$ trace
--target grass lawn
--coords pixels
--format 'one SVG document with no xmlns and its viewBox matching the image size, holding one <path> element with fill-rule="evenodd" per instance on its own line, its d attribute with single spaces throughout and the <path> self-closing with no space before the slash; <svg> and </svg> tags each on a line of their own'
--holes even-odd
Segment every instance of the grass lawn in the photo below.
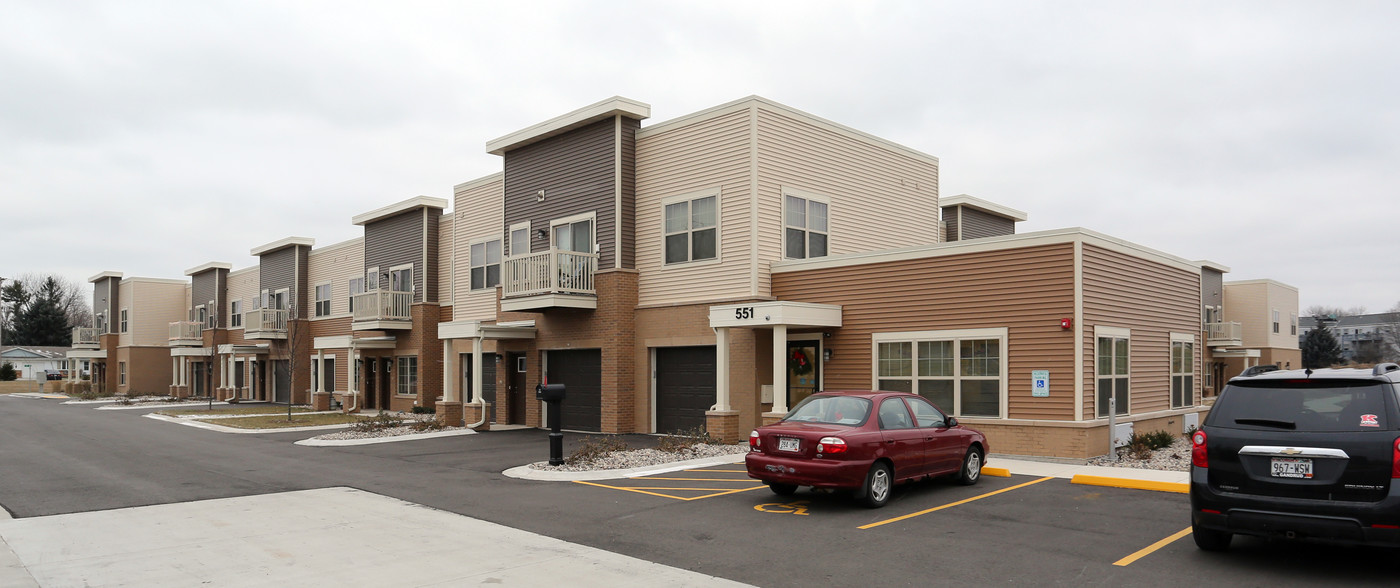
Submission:
<svg viewBox="0 0 1400 588">
<path fill-rule="evenodd" d="M 292 420 L 288 421 L 284 407 L 281 415 L 268 415 L 221 419 L 194 419 L 199 421 L 224 426 L 247 429 L 282 428 L 342 424 L 354 423 L 365 418 L 358 415 L 337 413 L 325 414 L 294 415 Z"/>
<path fill-rule="evenodd" d="M 281 414 L 285 417 L 288 409 L 284 406 L 271 406 L 263 405 L 261 406 L 235 407 L 236 408 L 220 407 L 211 410 L 207 408 L 201 409 L 188 409 L 166 410 L 157 411 L 156 414 L 171 416 L 204 415 L 272 415 Z M 310 412 L 309 407 L 292 407 L 292 414 Z"/>
</svg>

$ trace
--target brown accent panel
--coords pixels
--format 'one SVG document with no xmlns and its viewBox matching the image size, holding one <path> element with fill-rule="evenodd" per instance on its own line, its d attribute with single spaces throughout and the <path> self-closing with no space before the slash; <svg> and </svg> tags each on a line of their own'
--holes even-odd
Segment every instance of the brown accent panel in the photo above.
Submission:
<svg viewBox="0 0 1400 588">
<path fill-rule="evenodd" d="M 99 313 L 105 312 L 107 326 L 106 333 L 118 333 L 119 329 L 119 280 L 115 278 L 104 278 L 94 283 L 93 309 L 94 317 Z"/>
<path fill-rule="evenodd" d="M 171 382 L 171 357 L 169 348 L 153 347 L 122 347 L 117 352 L 118 360 L 127 362 L 127 386 L 122 390 L 130 393 L 159 394 L 167 392 Z M 115 381 L 119 370 L 117 363 L 109 362 Z"/>
<path fill-rule="evenodd" d="M 1201 273 L 1202 282 L 1201 287 L 1201 300 L 1203 306 L 1223 306 L 1223 273 L 1218 271 L 1206 268 L 1202 268 Z"/>
<path fill-rule="evenodd" d="M 438 264 L 440 256 L 440 245 L 439 232 L 442 215 L 439 209 L 423 208 L 426 239 L 426 250 L 424 258 L 415 266 L 415 283 L 423 284 L 424 294 L 415 299 L 419 302 L 439 302 L 439 271 Z M 422 278 L 418 278 L 419 267 L 421 267 Z"/>
<path fill-rule="evenodd" d="M 423 209 L 415 209 L 365 225 L 365 268 L 378 267 L 381 275 L 386 274 L 391 267 L 413 263 L 414 302 L 422 302 L 425 288 L 425 273 L 427 268 L 423 267 L 425 219 Z M 430 241 L 435 241 L 437 235 L 433 235 Z M 387 288 L 386 284 L 381 284 L 381 288 Z"/>
<path fill-rule="evenodd" d="M 293 246 L 280 249 L 260 256 L 259 271 L 259 295 L 262 290 L 266 290 L 271 294 L 282 289 L 296 290 L 300 286 L 296 281 L 297 258 L 297 250 L 301 247 Z M 294 301 L 295 297 L 289 295 L 289 302 Z"/>
<path fill-rule="evenodd" d="M 1129 344 L 1129 392 L 1131 412 L 1135 414 L 1169 409 L 1170 405 L 1170 332 L 1200 334 L 1200 274 L 1131 256 L 1121 252 L 1086 244 L 1083 248 L 1083 306 L 1085 346 L 1085 418 L 1094 418 L 1096 391 L 1094 325 L 1131 328 Z M 1203 342 L 1198 338 L 1194 349 L 1196 370 L 1195 395 L 1199 395 L 1201 379 L 1200 355 Z"/>
<path fill-rule="evenodd" d="M 1015 234 L 1015 222 L 1010 219 L 994 215 L 978 210 L 967 207 L 961 207 L 960 240 L 1011 235 Z"/>
<path fill-rule="evenodd" d="M 944 207 L 942 210 L 942 219 L 946 225 L 946 241 L 956 241 L 961 239 L 958 212 L 958 207 Z"/>
<path fill-rule="evenodd" d="M 623 117 L 621 121 L 621 151 L 620 164 L 621 176 L 620 180 L 621 190 L 621 217 L 618 222 L 621 249 L 618 253 L 622 268 L 632 269 L 636 267 L 635 253 L 636 183 L 636 133 L 640 126 L 640 120 Z"/>
<path fill-rule="evenodd" d="M 825 366 L 825 389 L 869 389 L 872 385 L 872 333 L 884 332 L 1008 327 L 1006 358 L 1008 369 L 1008 414 L 1009 418 L 1073 420 L 1074 396 L 1070 374 L 1074 374 L 1073 331 L 1060 329 L 1059 319 L 1074 316 L 1074 245 L 1056 244 L 1015 249 L 773 274 L 773 295 L 782 300 L 842 305 L 843 325 L 822 343 L 834 356 Z M 1031 398 L 1031 370 L 1050 370 L 1052 383 L 1059 381 L 1049 398 Z"/>
<path fill-rule="evenodd" d="M 511 224 L 530 221 L 532 230 L 549 229 L 551 220 L 589 212 L 596 212 L 595 241 L 600 249 L 599 269 L 612 268 L 614 264 L 615 196 L 615 120 L 609 118 L 506 153 L 504 163 L 505 221 L 501 231 L 504 235 Z M 539 239 L 531 234 L 531 252 L 545 251 L 553 238 Z M 544 202 L 537 201 L 538 190 L 546 190 Z"/>
<path fill-rule="evenodd" d="M 194 311 L 195 307 L 208 304 L 211 300 L 215 301 L 214 309 L 208 309 L 215 314 L 217 328 L 226 328 L 229 324 L 224 312 L 217 312 L 227 307 L 226 289 L 227 285 L 227 270 L 217 268 L 204 271 L 191 277 L 191 292 L 189 314 L 189 320 L 197 320 L 197 315 Z"/>
</svg>

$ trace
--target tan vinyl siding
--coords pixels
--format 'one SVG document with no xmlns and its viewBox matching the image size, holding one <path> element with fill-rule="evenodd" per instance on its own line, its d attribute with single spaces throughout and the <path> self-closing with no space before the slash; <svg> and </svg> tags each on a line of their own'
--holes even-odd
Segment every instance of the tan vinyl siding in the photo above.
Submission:
<svg viewBox="0 0 1400 588">
<path fill-rule="evenodd" d="M 1083 247 L 1083 264 L 1084 402 L 1084 419 L 1095 419 L 1095 326 L 1127 328 L 1131 330 L 1129 342 L 1130 410 L 1134 414 L 1170 409 L 1170 336 L 1171 332 L 1200 334 L 1200 273 L 1157 263 L 1086 243 Z M 1193 352 L 1196 369 L 1193 398 L 1199 398 L 1201 382 L 1200 365 L 1201 343 L 1198 336 Z"/>
<path fill-rule="evenodd" d="M 122 286 L 131 286 L 131 290 L 123 292 L 122 298 L 130 303 L 130 337 L 123 337 L 122 345 L 139 346 L 167 346 L 169 342 L 169 323 L 186 319 L 189 288 L 188 284 L 175 282 L 134 280 Z"/>
<path fill-rule="evenodd" d="M 872 384 L 872 333 L 931 331 L 1006 327 L 1008 331 L 1005 357 L 1008 377 L 1008 418 L 1073 420 L 1074 390 L 1070 375 L 1074 372 L 1072 334 L 1059 328 L 1059 318 L 1074 316 L 1074 244 L 1066 243 L 1012 249 L 773 274 L 773 294 L 782 300 L 842 305 L 843 326 L 822 342 L 834 355 L 825 365 L 825 389 L 869 389 Z M 1031 398 L 1031 370 L 1051 371 L 1052 392 L 1049 398 Z"/>
<path fill-rule="evenodd" d="M 455 251 L 452 255 L 456 269 L 452 273 L 454 287 L 452 320 L 494 320 L 496 316 L 496 289 L 472 292 L 470 285 L 470 243 L 475 240 L 491 237 L 506 239 L 504 220 L 504 186 L 502 174 L 496 174 L 480 180 L 459 185 L 455 191 L 452 230 Z M 549 227 L 537 225 L 531 225 L 531 240 L 535 241 L 533 233 L 536 229 Z"/>
<path fill-rule="evenodd" d="M 308 304 L 313 305 L 307 315 L 314 318 L 315 287 L 320 284 L 331 283 L 331 316 L 349 315 L 349 279 L 363 276 L 364 256 L 363 238 L 356 238 L 348 241 L 313 250 L 308 254 Z"/>
<path fill-rule="evenodd" d="M 229 273 L 228 292 L 229 305 L 225 308 L 225 312 L 231 316 L 232 312 L 232 302 L 241 300 L 241 307 L 240 312 L 245 313 L 253 308 L 259 293 L 258 289 L 260 273 L 259 266 L 253 266 Z"/>
<path fill-rule="evenodd" d="M 829 255 L 934 243 L 939 237 L 938 164 L 840 133 L 812 121 L 801 120 L 764 104 L 758 110 L 758 137 L 760 281 L 759 295 L 767 295 L 767 262 L 782 259 L 782 188 L 792 188 L 829 197 Z"/>
<path fill-rule="evenodd" d="M 134 287 L 134 282 L 128 281 L 122 281 L 118 287 L 118 296 L 119 304 L 115 305 L 111 317 L 112 331 L 120 334 L 118 340 L 118 346 L 123 347 L 132 345 L 133 338 L 132 317 L 133 310 L 131 306 L 134 299 L 133 293 Z M 127 312 L 127 330 L 123 332 L 121 326 L 121 314 L 124 308 Z"/>
<path fill-rule="evenodd" d="M 437 299 L 444 306 L 452 305 L 454 301 L 452 289 L 452 254 L 453 220 L 450 214 L 440 215 L 437 238 L 438 243 L 436 264 L 437 278 L 435 282 L 439 289 Z"/>
<path fill-rule="evenodd" d="M 1241 323 L 1242 341 L 1246 347 L 1265 347 L 1269 338 L 1271 316 L 1266 284 L 1262 282 L 1251 282 L 1247 283 L 1225 283 L 1223 320 Z"/>
<path fill-rule="evenodd" d="M 741 297 L 750 295 L 750 110 L 743 109 L 637 139 L 636 267 L 639 271 L 639 305 L 700 301 Z M 708 261 L 664 266 L 663 199 L 714 189 L 720 190 L 718 262 Z"/>
</svg>

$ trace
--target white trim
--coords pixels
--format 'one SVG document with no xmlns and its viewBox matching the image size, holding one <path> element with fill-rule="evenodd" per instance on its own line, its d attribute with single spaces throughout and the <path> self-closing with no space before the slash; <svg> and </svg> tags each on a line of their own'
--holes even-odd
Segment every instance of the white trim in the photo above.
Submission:
<svg viewBox="0 0 1400 588">
<path fill-rule="evenodd" d="M 1196 343 L 1196 334 L 1190 333 L 1182 333 L 1172 332 L 1169 334 L 1171 342 L 1177 342 Z"/>
<path fill-rule="evenodd" d="M 996 339 L 999 343 L 998 353 L 999 381 L 998 419 L 1007 419 L 1009 414 L 1009 327 L 993 327 L 987 328 L 871 333 L 871 390 L 879 390 L 879 346 L 883 343 L 909 343 L 911 347 L 911 375 L 906 378 L 915 386 L 913 392 L 917 394 L 917 384 L 919 380 L 917 344 L 921 342 L 948 341 L 959 343 L 964 340 Z M 991 381 L 987 376 L 963 376 L 961 366 L 961 345 L 954 345 L 954 376 L 937 378 L 955 381 L 953 392 L 954 407 L 940 407 L 951 415 L 961 419 L 961 382 L 966 378 L 976 380 Z M 883 379 L 905 379 L 901 376 Z M 975 418 L 990 418 L 982 415 Z"/>
<path fill-rule="evenodd" d="M 662 240 L 660 251 L 660 264 L 661 268 L 674 267 L 689 267 L 722 262 L 721 244 L 722 240 L 721 224 L 723 196 L 721 187 L 715 187 L 707 189 L 666 197 L 661 200 L 660 229 Z M 690 258 L 693 248 L 693 241 L 688 238 L 687 260 L 671 263 L 666 262 L 666 238 L 672 234 L 666 231 L 666 207 L 680 202 L 689 202 L 710 197 L 715 197 L 715 257 L 697 260 Z M 694 227 L 689 227 L 692 207 L 688 206 L 687 211 L 687 229 L 683 232 L 691 236 L 695 231 Z"/>
<path fill-rule="evenodd" d="M 814 259 L 825 259 L 831 256 L 832 244 L 832 214 L 831 197 L 826 195 L 787 186 L 780 186 L 780 199 L 779 240 L 781 247 L 777 261 L 802 261 Z M 810 216 L 810 211 L 804 211 L 804 258 L 790 258 L 786 257 L 787 246 L 786 242 L 787 196 L 823 203 L 827 208 L 827 230 L 819 232 L 827 236 L 826 254 L 815 258 L 810 255 L 810 241 L 806 241 L 806 235 L 813 231 L 807 225 L 806 219 Z"/>
<path fill-rule="evenodd" d="M 1223 273 L 1231 273 L 1231 268 L 1220 263 L 1208 260 L 1196 260 L 1192 262 L 1198 265 L 1203 269 L 1207 269 Z"/>
<path fill-rule="evenodd" d="M 709 306 L 709 328 L 729 327 L 770 328 L 777 326 L 810 327 L 842 327 L 842 306 L 836 305 L 782 301 L 767 301 Z"/>
<path fill-rule="evenodd" d="M 503 266 L 504 261 L 507 257 L 505 252 L 507 239 L 502 237 L 499 233 L 493 236 L 479 237 L 468 241 L 467 254 L 467 260 L 468 270 L 467 274 L 468 288 L 468 293 L 478 293 L 488 291 L 494 291 L 499 284 L 477 288 L 473 287 L 471 277 L 471 272 L 476 268 L 475 261 L 471 253 L 472 247 L 479 244 L 483 245 L 488 244 L 493 241 L 498 241 L 501 245 L 500 260 L 494 265 Z M 483 264 L 481 267 L 486 268 L 488 264 Z M 516 223 L 519 224 L 529 224 L 527 223 Z"/>
<path fill-rule="evenodd" d="M 917 340 L 937 340 L 969 338 L 1005 338 L 1009 336 L 1009 327 L 993 327 L 988 328 L 937 330 L 871 333 L 872 342 L 876 343 L 883 342 L 895 342 Z"/>
<path fill-rule="evenodd" d="M 171 285 L 180 285 L 188 288 L 190 285 L 189 281 L 181 279 L 158 278 L 140 277 L 123 278 L 118 284 L 123 285 L 131 283 L 145 283 Z"/>
<path fill-rule="evenodd" d="M 1074 339 L 1074 364 L 1075 368 L 1074 387 L 1075 406 L 1074 411 L 1074 421 L 1084 421 L 1083 399 L 1085 392 L 1084 375 L 1085 371 L 1084 328 L 1083 253 L 1082 242 L 1076 241 L 1074 245 L 1074 312 L 1072 332 Z"/>
<path fill-rule="evenodd" d="M 497 172 L 486 176 L 458 184 L 453 187 L 454 193 L 471 189 L 503 179 L 503 172 Z"/>
<path fill-rule="evenodd" d="M 1127 360 L 1127 374 L 1113 374 L 1109 377 L 1114 378 L 1125 377 L 1128 381 L 1128 406 L 1122 412 L 1126 415 L 1132 415 L 1132 404 L 1134 396 L 1132 383 L 1133 351 L 1134 346 L 1130 328 L 1095 325 L 1094 330 L 1094 366 L 1093 370 L 1094 386 L 1094 419 L 1101 419 L 1108 418 L 1108 415 L 1099 417 L 1098 395 L 1098 382 L 1103 376 L 1098 373 L 1099 338 L 1125 339 L 1128 343 Z M 1170 395 L 1170 384 L 1168 380 L 1168 395 Z M 1115 393 L 1110 389 L 1110 394 Z"/>
<path fill-rule="evenodd" d="M 209 262 L 186 270 L 185 271 L 184 275 L 188 276 L 192 276 L 199 273 L 213 269 L 218 269 L 231 270 L 233 265 L 223 262 Z"/>
<path fill-rule="evenodd" d="M 940 198 L 939 203 L 940 208 L 955 206 L 970 208 L 998 216 L 1008 218 L 1016 222 L 1024 222 L 1029 218 L 1025 212 L 965 194 L 956 195 Z M 960 215 L 959 220 L 959 236 L 961 239 L 961 230 L 962 224 Z"/>
<path fill-rule="evenodd" d="M 250 250 L 250 255 L 255 256 L 259 256 L 292 246 L 300 246 L 313 247 L 315 242 L 315 238 L 303 237 L 287 237 L 282 239 L 259 246 L 255 247 Z"/>
<path fill-rule="evenodd" d="M 486 153 L 501 155 L 510 150 L 521 147 L 615 116 L 626 116 L 630 118 L 645 119 L 650 117 L 650 105 L 620 96 L 615 96 L 539 123 L 489 141 L 485 145 Z"/>
<path fill-rule="evenodd" d="M 526 251 L 522 252 L 517 252 L 512 248 L 509 249 L 509 256 L 513 257 L 530 253 L 530 248 L 529 244 L 531 240 L 532 222 L 528 220 L 516 223 L 509 225 L 508 230 L 503 240 L 503 244 L 511 244 L 511 236 L 515 231 L 523 229 L 526 233 Z M 503 257 L 506 257 L 506 249 L 503 249 Z"/>
<path fill-rule="evenodd" d="M 1131 328 L 1096 325 L 1094 328 L 1094 334 L 1095 338 L 1102 337 L 1109 337 L 1126 338 L 1131 339 Z"/>
<path fill-rule="evenodd" d="M 312 285 L 312 300 L 313 306 L 311 318 L 328 318 L 334 314 L 329 311 L 329 303 L 333 303 L 334 297 L 334 288 L 332 282 L 328 282 L 317 283 Z M 328 310 L 327 314 L 323 315 L 317 313 L 318 309 L 318 303 L 323 300 L 316 298 L 318 288 L 323 286 L 327 287 L 328 296 L 324 301 L 328 303 Z"/>
<path fill-rule="evenodd" d="M 113 278 L 118 280 L 122 279 L 123 275 L 121 272 L 109 271 L 104 271 L 88 278 L 87 282 L 93 283 L 109 278 Z"/>
<path fill-rule="evenodd" d="M 1223 285 L 1243 285 L 1266 284 L 1273 285 L 1297 292 L 1298 288 L 1272 279 L 1253 279 L 1251 280 L 1244 280 L 1223 282 Z"/>
<path fill-rule="evenodd" d="M 417 196 L 364 213 L 352 217 L 352 225 L 364 225 L 422 207 L 427 208 L 446 209 L 450 203 L 445 199 L 426 196 Z"/>
<path fill-rule="evenodd" d="M 749 223 L 750 227 L 749 236 L 749 247 L 750 297 L 759 297 L 759 248 L 758 244 L 760 235 L 759 193 L 758 120 L 757 105 L 751 102 L 747 107 L 749 111 Z"/>
</svg>

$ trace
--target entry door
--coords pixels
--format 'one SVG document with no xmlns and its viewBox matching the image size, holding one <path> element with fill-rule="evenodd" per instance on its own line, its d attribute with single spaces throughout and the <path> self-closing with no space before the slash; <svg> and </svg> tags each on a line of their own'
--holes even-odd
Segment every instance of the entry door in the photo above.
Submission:
<svg viewBox="0 0 1400 588">
<path fill-rule="evenodd" d="M 291 390 L 290 373 L 288 361 L 284 360 L 273 361 L 274 383 L 274 401 L 278 403 L 289 403 Z"/>
<path fill-rule="evenodd" d="M 509 423 L 514 424 L 524 424 L 526 420 L 527 398 L 526 383 L 526 355 L 517 353 L 507 353 L 506 358 L 508 374 L 508 397 Z"/>
<path fill-rule="evenodd" d="M 787 407 L 791 408 L 811 394 L 819 391 L 821 362 L 819 351 L 819 341 L 788 341 L 786 359 L 788 379 L 787 385 L 788 401 Z"/>
<path fill-rule="evenodd" d="M 376 368 L 377 362 L 376 358 L 368 357 L 362 359 L 363 365 L 364 382 L 365 408 L 372 409 L 377 409 L 377 403 Z"/>
<path fill-rule="evenodd" d="M 204 396 L 205 382 L 204 383 L 205 364 L 201 362 L 191 362 L 191 390 L 190 392 L 192 396 Z"/>
</svg>

